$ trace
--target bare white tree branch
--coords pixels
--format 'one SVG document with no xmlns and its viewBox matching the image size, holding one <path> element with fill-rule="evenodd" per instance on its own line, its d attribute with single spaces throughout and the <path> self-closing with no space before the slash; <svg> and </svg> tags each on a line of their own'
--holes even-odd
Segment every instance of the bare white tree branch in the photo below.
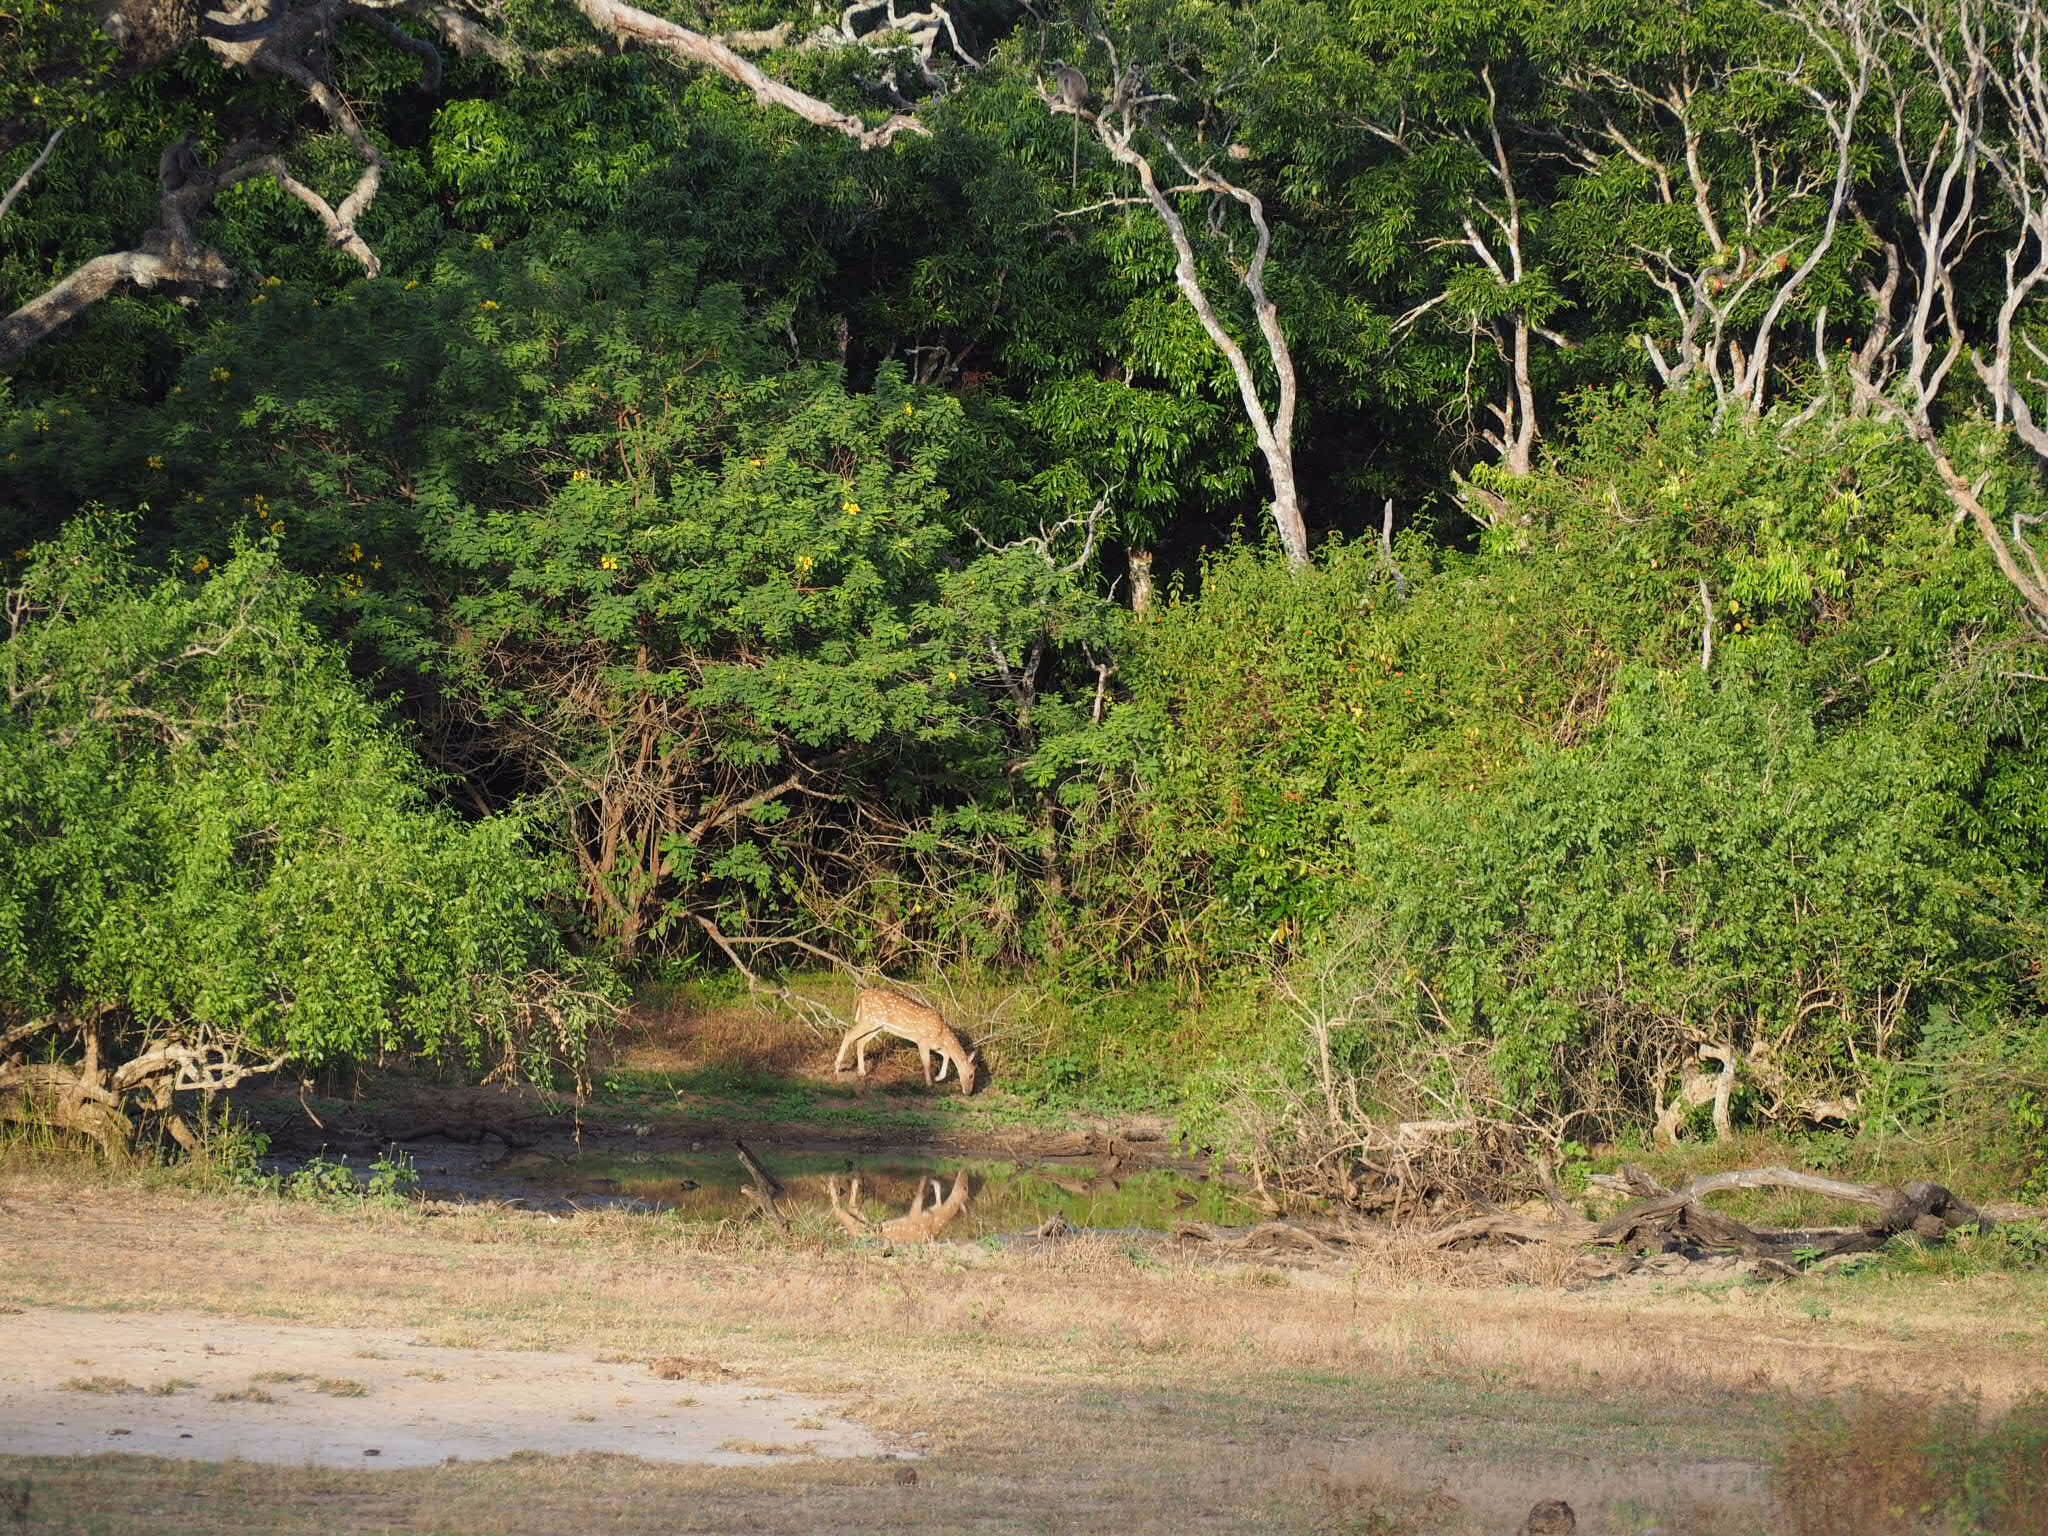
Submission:
<svg viewBox="0 0 2048 1536">
<path fill-rule="evenodd" d="M 4 218 L 49 158 L 65 131 L 62 126 L 52 133 L 40 152 L 0 199 L 0 218 Z"/>
<path fill-rule="evenodd" d="M 1148 103 L 1165 98 L 1145 96 L 1138 75 L 1117 65 L 1114 48 L 1100 37 L 1114 69 L 1108 99 L 1101 112 L 1089 109 L 1085 80 L 1076 89 L 1069 81 L 1039 92 L 1049 111 L 1087 124 L 1112 158 L 1135 174 L 1144 200 L 1164 227 L 1175 252 L 1175 284 L 1231 370 L 1248 420 L 1266 464 L 1273 494 L 1269 510 L 1290 562 L 1298 566 L 1308 561 L 1308 541 L 1292 456 L 1299 381 L 1291 353 L 1265 282 L 1272 236 L 1262 199 L 1248 188 L 1226 179 L 1211 164 L 1191 165 L 1170 138 L 1160 135 L 1160 143 L 1188 177 L 1185 187 L 1162 188 L 1150 157 L 1136 145 Z M 1274 406 L 1268 410 L 1254 368 L 1203 286 L 1195 244 L 1173 199 L 1177 193 L 1197 193 L 1239 205 L 1255 230 L 1255 246 L 1249 262 L 1231 262 L 1250 304 L 1278 388 Z"/>
<path fill-rule="evenodd" d="M 1870 334 L 1850 358 L 1847 371 L 1859 405 L 1899 421 L 1926 451 L 1958 516 L 1974 525 L 2037 627 L 2048 633 L 2048 580 L 2030 538 L 2031 520 L 2016 514 L 2004 528 L 1983 500 L 1988 472 L 1973 477 L 1957 462 L 1938 415 L 1960 359 L 1969 358 L 1993 425 L 2048 464 L 2048 441 L 2017 368 L 2025 342 L 2019 320 L 2048 286 L 2048 17 L 2033 0 L 1797 0 L 1797 16 L 1816 40 L 1828 39 L 1858 72 L 1881 82 L 1889 95 L 1888 148 L 1901 178 L 1905 234 L 1884 244 L 1885 276 L 1866 285 L 1874 313 Z M 2002 289 L 1988 333 L 1970 327 L 1955 290 L 1959 268 L 1972 251 L 1993 235 L 2002 239 Z"/>
<path fill-rule="evenodd" d="M 603 34 L 660 50 L 678 59 L 711 68 L 742 86 L 763 104 L 786 110 L 811 123 L 844 134 L 864 148 L 884 147 L 902 133 L 929 133 L 928 129 L 915 115 L 898 113 L 874 128 L 857 117 L 771 77 L 723 40 L 689 29 L 618 0 L 575 0 L 577 8 Z"/>
</svg>

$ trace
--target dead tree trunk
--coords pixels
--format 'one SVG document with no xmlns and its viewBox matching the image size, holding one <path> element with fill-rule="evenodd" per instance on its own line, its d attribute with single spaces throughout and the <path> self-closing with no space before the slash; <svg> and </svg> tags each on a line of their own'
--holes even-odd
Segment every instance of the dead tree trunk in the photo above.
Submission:
<svg viewBox="0 0 2048 1536">
<path fill-rule="evenodd" d="M 1152 130 L 1186 179 L 1182 184 L 1162 189 L 1151 159 L 1134 141 L 1147 126 L 1145 107 L 1170 98 L 1145 94 L 1135 73 L 1116 66 L 1113 46 L 1100 37 L 1115 70 L 1106 105 L 1099 113 L 1087 107 L 1085 86 L 1040 92 L 1049 110 L 1088 124 L 1114 161 L 1135 173 L 1142 194 L 1138 199 L 1118 198 L 1096 207 L 1145 203 L 1158 218 L 1175 252 L 1174 283 L 1229 366 L 1273 488 L 1269 512 L 1290 563 L 1300 567 L 1310 556 L 1292 452 L 1299 379 L 1277 310 L 1265 286 L 1272 236 L 1260 196 L 1222 176 L 1209 161 L 1193 166 L 1168 135 Z M 1238 203 L 1254 228 L 1254 247 L 1248 261 L 1231 256 L 1230 263 L 1248 299 L 1277 388 L 1274 406 L 1268 410 L 1255 369 L 1204 287 L 1196 247 L 1173 198 L 1193 194 Z"/>
<path fill-rule="evenodd" d="M 184 1150 L 196 1150 L 200 1140 L 176 1108 L 179 1092 L 222 1092 L 249 1078 L 278 1070 L 283 1056 L 251 1061 L 237 1043 L 214 1039 L 145 1038 L 133 1055 L 121 1055 L 120 1033 L 109 1019 L 96 1015 L 82 1020 L 35 1020 L 0 1030 L 0 1120 L 39 1125 L 88 1138 L 110 1157 L 131 1150 L 139 1125 L 152 1117 Z M 77 1053 L 75 1060 L 29 1061 L 26 1049 L 35 1042 L 54 1054 L 68 1043 Z"/>
</svg>

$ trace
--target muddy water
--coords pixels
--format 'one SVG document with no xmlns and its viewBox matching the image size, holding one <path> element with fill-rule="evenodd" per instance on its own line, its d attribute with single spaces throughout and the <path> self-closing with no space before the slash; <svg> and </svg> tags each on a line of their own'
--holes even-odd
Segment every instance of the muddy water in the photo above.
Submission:
<svg viewBox="0 0 2048 1536">
<path fill-rule="evenodd" d="M 1228 1185 L 1200 1173 L 1161 1169 L 1108 1169 L 1082 1161 L 1035 1163 L 937 1156 L 911 1151 L 788 1150 L 762 1145 L 753 1148 L 786 1191 L 781 1207 L 792 1216 L 810 1208 L 830 1214 L 835 1186 L 839 1205 L 872 1223 L 886 1223 L 944 1206 L 943 1216 L 926 1216 L 931 1235 L 959 1241 L 1029 1231 L 1056 1215 L 1075 1228 L 1168 1230 L 1182 1219 L 1234 1225 L 1254 1218 Z M 573 1155 L 427 1143 L 407 1149 L 428 1198 L 505 1202 L 536 1209 L 625 1207 L 678 1213 L 704 1221 L 752 1216 L 755 1210 L 743 1189 L 747 1176 L 730 1148 L 707 1144 L 700 1150 L 593 1150 Z M 889 1235 L 913 1238 L 924 1234 L 899 1227 Z"/>
</svg>

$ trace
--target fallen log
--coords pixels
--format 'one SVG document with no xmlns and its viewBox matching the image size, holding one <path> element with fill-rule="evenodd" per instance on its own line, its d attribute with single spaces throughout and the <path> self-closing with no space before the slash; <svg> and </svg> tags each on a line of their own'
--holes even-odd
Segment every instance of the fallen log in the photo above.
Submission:
<svg viewBox="0 0 2048 1536">
<path fill-rule="evenodd" d="M 1875 1251 L 1905 1232 L 1932 1241 L 1964 1229 L 1987 1231 L 2000 1219 L 2038 1214 L 2016 1206 L 1981 1210 L 1936 1182 L 1914 1181 L 1898 1186 L 1852 1183 L 1776 1166 L 1698 1176 L 1676 1190 L 1668 1189 L 1636 1167 L 1625 1167 L 1619 1175 L 1599 1177 L 1600 1186 L 1636 1197 L 1630 1205 L 1600 1223 L 1573 1216 L 1547 1222 L 1508 1212 L 1488 1212 L 1448 1226 L 1432 1236 L 1432 1246 L 1451 1248 L 1498 1240 L 1589 1248 L 1602 1247 L 1644 1254 L 1736 1252 L 1780 1268 L 1843 1254 Z M 1876 1209 L 1877 1217 L 1857 1228 L 1759 1230 L 1704 1205 L 1704 1197 L 1727 1190 L 1790 1189 Z"/>
</svg>

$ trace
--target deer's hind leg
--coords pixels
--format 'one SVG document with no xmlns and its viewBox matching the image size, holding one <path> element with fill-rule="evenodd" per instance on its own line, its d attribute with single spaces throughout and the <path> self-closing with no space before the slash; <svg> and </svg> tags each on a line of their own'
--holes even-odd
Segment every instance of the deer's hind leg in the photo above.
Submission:
<svg viewBox="0 0 2048 1536">
<path fill-rule="evenodd" d="M 865 1217 L 860 1208 L 860 1183 L 857 1174 L 853 1179 L 850 1195 L 846 1204 L 842 1207 L 836 1174 L 828 1178 L 828 1191 L 834 1216 L 849 1234 L 857 1238 L 872 1235 L 873 1225 Z"/>
<path fill-rule="evenodd" d="M 850 1048 L 855 1052 L 858 1076 L 866 1076 L 865 1045 L 881 1031 L 877 1028 L 857 1023 L 842 1037 L 835 1063 L 835 1072 L 846 1070 L 846 1057 Z"/>
</svg>

